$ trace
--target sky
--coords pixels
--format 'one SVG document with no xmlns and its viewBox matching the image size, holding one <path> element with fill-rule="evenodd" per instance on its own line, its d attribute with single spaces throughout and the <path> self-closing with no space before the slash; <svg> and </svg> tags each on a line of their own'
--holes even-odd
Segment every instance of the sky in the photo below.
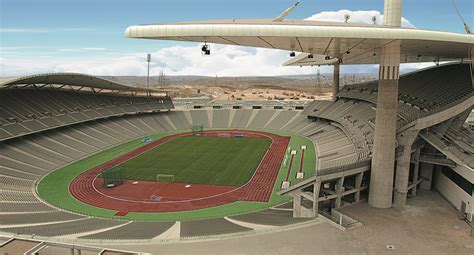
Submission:
<svg viewBox="0 0 474 255">
<path fill-rule="evenodd" d="M 142 0 L 0 0 L 0 76 L 16 76 L 50 72 L 77 72 L 98 75 L 146 75 L 146 53 L 152 53 L 151 74 L 156 76 L 162 69 L 168 75 L 248 76 L 261 75 L 269 76 L 295 74 L 311 74 L 315 72 L 314 68 L 282 67 L 281 63 L 288 59 L 288 53 L 284 51 L 215 45 L 211 56 L 202 56 L 199 51 L 199 44 L 168 41 L 130 39 L 123 36 L 124 31 L 129 25 L 160 23 L 181 21 L 250 18 L 274 18 L 296 1 L 292 0 Z M 345 13 L 351 14 L 351 22 L 369 23 L 372 16 L 383 12 L 383 0 L 306 0 L 287 18 L 342 21 Z M 451 0 L 404 0 L 403 5 L 403 26 L 425 29 L 463 33 L 463 26 L 453 7 Z M 455 0 L 466 22 L 472 27 L 474 18 L 474 0 Z M 365 73 L 375 71 L 375 66 L 350 66 L 343 68 L 343 72 Z M 424 64 L 407 66 L 407 69 L 427 66 Z M 321 73 L 330 72 L 330 67 L 323 67 Z"/>
</svg>

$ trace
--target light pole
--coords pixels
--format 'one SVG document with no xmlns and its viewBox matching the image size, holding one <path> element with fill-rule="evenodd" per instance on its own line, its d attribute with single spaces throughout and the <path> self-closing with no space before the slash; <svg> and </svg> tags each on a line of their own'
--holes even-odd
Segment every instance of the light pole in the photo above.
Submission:
<svg viewBox="0 0 474 255">
<path fill-rule="evenodd" d="M 150 95 L 149 90 L 149 76 L 150 68 L 151 54 L 147 54 L 147 86 L 146 88 L 148 97 Z"/>
</svg>

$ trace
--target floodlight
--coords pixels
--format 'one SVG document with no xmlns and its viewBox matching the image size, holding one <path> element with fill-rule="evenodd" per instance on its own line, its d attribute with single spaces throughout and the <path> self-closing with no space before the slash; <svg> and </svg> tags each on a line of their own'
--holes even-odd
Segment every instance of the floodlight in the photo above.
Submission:
<svg viewBox="0 0 474 255">
<path fill-rule="evenodd" d="M 348 22 L 350 18 L 350 15 L 348 14 L 346 14 L 344 15 L 345 23 L 349 23 Z"/>
</svg>

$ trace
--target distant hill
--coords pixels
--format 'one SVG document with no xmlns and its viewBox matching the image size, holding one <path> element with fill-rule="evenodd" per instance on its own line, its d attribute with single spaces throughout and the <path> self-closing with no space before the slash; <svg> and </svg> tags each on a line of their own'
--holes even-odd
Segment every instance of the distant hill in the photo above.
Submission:
<svg viewBox="0 0 474 255">
<path fill-rule="evenodd" d="M 240 77 L 222 77 L 200 76 L 165 76 L 164 78 L 159 76 L 150 76 L 150 87 L 171 85 L 204 86 L 237 87 L 278 87 L 319 86 L 324 87 L 329 86 L 332 80 L 332 75 L 326 74 L 321 74 L 319 78 L 319 84 L 317 75 L 291 75 L 267 77 L 248 76 Z M 146 76 L 103 76 L 103 78 L 134 86 L 142 87 L 146 85 L 147 81 Z M 341 78 L 344 83 L 351 83 L 369 80 L 376 78 L 373 74 L 357 74 L 356 76 L 350 75 L 343 75 Z"/>
</svg>

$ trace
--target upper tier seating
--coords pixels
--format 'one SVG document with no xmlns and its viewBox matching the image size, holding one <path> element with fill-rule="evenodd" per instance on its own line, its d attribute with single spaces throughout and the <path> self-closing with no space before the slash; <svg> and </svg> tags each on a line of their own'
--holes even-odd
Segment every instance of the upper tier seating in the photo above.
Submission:
<svg viewBox="0 0 474 255">
<path fill-rule="evenodd" d="M 354 161 L 354 156 L 348 157 L 348 162 L 353 163 L 360 161 L 365 160 L 370 158 L 373 144 L 374 130 L 373 120 L 375 119 L 375 110 L 371 103 L 350 99 L 341 98 L 334 102 L 321 104 L 320 102 L 316 101 L 308 107 L 313 112 L 308 112 L 308 116 L 318 119 L 324 119 L 333 122 L 333 125 L 340 128 L 345 133 L 344 137 L 350 139 L 355 148 L 356 157 Z M 337 152 L 342 153 L 339 149 Z"/>
<path fill-rule="evenodd" d="M 10 139 L 9 138 L 39 131 L 86 121 L 103 118 L 111 116 L 151 111 L 165 110 L 174 108 L 172 101 L 169 97 L 152 97 L 134 96 L 116 95 L 100 93 L 89 93 L 52 89 L 36 89 L 25 88 L 21 89 L 5 89 L 0 92 L 0 140 Z"/>
<path fill-rule="evenodd" d="M 434 113 L 452 105 L 468 97 L 472 96 L 473 91 L 469 64 L 451 64 L 424 70 L 400 76 L 399 87 L 399 100 L 398 113 L 400 117 L 404 119 L 407 124 L 419 118 Z M 378 81 L 364 83 L 345 86 L 337 96 L 340 97 L 357 99 L 373 103 L 377 102 L 377 91 Z"/>
</svg>

